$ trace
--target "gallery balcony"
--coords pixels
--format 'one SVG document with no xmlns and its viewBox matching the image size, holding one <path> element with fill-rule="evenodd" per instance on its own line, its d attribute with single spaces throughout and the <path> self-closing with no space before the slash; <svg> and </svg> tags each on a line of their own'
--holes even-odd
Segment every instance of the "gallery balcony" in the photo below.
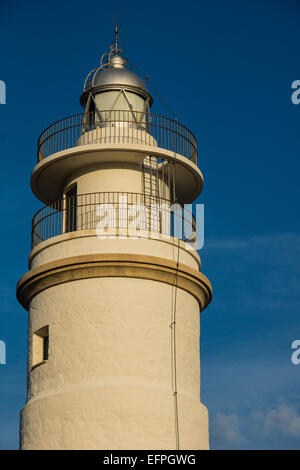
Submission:
<svg viewBox="0 0 300 470">
<path fill-rule="evenodd" d="M 187 128 L 176 121 L 163 116 L 142 112 L 126 110 L 104 110 L 75 115 L 58 121 L 48 127 L 41 135 L 38 142 L 38 162 L 54 154 L 78 146 L 94 144 L 138 144 L 152 147 L 156 147 L 180 154 L 197 165 L 197 143 L 195 137 Z"/>
<path fill-rule="evenodd" d="M 56 122 L 48 127 L 41 135 L 38 142 L 38 163 L 33 170 L 31 178 L 31 186 L 34 193 L 40 200 L 47 204 L 54 202 L 61 198 L 60 190 L 69 174 L 92 165 L 112 164 L 121 165 L 125 163 L 135 165 L 140 169 L 148 157 L 156 160 L 163 172 L 167 167 L 170 174 L 170 184 L 176 187 L 176 198 L 182 204 L 189 203 L 196 199 L 200 193 L 203 185 L 203 178 L 200 170 L 197 165 L 197 145 L 195 137 L 186 127 L 171 119 L 150 113 L 131 111 L 103 110 L 72 116 Z"/>
<path fill-rule="evenodd" d="M 94 235 L 100 239 L 108 237 L 127 237 L 137 238 L 141 236 L 153 238 L 161 236 L 164 240 L 169 237 L 176 238 L 194 245 L 196 238 L 196 221 L 193 215 L 187 208 L 183 209 L 179 204 L 173 204 L 168 200 L 136 193 L 114 192 L 98 192 L 68 197 L 44 207 L 35 214 L 32 221 L 32 249 L 42 242 L 58 236 L 73 232 L 86 231 L 94 231 Z"/>
</svg>

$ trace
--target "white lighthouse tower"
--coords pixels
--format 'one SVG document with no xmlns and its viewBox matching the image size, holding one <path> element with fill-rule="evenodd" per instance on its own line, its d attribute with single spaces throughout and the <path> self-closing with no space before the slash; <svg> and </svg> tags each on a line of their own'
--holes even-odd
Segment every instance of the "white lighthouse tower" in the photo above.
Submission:
<svg viewBox="0 0 300 470">
<path fill-rule="evenodd" d="M 26 405 L 21 413 L 20 440 L 21 449 L 205 449 L 209 447 L 207 410 L 200 400 L 199 332 L 200 313 L 211 301 L 211 285 L 201 272 L 200 259 L 196 249 L 195 220 L 189 212 L 180 210 L 184 205 L 192 203 L 202 191 L 203 179 L 197 164 L 197 146 L 193 134 L 176 121 L 149 113 L 153 100 L 144 81 L 133 71 L 118 45 L 116 28 L 115 41 L 109 52 L 103 55 L 99 66 L 88 75 L 80 101 L 85 112 L 51 124 L 41 135 L 38 144 L 38 162 L 32 171 L 31 184 L 33 192 L 45 205 L 32 219 L 32 247 L 29 258 L 29 270 L 20 280 L 17 287 L 17 298 L 28 311 L 28 388 Z"/>
</svg>

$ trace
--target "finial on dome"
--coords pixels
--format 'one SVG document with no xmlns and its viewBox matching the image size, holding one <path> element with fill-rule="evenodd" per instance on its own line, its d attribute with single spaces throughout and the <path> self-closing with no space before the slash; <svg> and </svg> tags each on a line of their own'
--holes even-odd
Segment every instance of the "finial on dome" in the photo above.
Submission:
<svg viewBox="0 0 300 470">
<path fill-rule="evenodd" d="M 119 32 L 118 28 L 118 24 L 116 22 L 115 31 L 115 37 L 114 35 L 115 39 L 114 41 L 115 43 L 115 50 L 118 51 L 118 32 Z"/>
<path fill-rule="evenodd" d="M 117 11 L 116 14 L 116 20 L 114 34 L 114 38 L 113 43 L 110 47 L 110 55 L 118 55 L 118 54 L 123 52 L 123 50 L 119 47 L 119 43 L 118 38 L 119 40 L 118 34 L 119 36 L 119 30 L 121 26 L 121 25 L 118 24 L 117 17 Z"/>
<path fill-rule="evenodd" d="M 125 60 L 118 54 L 123 52 L 123 51 L 120 47 L 119 49 L 118 40 L 119 29 L 120 25 L 117 22 L 117 16 L 116 19 L 116 23 L 114 37 L 114 44 L 110 46 L 110 51 L 108 61 L 108 68 L 124 68 L 126 64 L 126 60 Z"/>
</svg>

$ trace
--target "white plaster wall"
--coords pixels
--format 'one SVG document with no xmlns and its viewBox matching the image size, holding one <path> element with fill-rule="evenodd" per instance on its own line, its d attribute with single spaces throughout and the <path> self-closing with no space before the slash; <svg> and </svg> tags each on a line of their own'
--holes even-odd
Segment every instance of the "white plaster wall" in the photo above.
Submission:
<svg viewBox="0 0 300 470">
<path fill-rule="evenodd" d="M 139 164 L 133 163 L 111 162 L 90 166 L 74 173 L 67 179 L 64 189 L 64 193 L 67 186 L 76 182 L 77 184 L 77 195 L 98 192 L 131 192 L 142 193 L 142 179 Z"/>
<path fill-rule="evenodd" d="M 63 192 L 65 193 L 72 184 L 77 183 L 77 194 L 88 194 L 98 192 L 126 192 L 143 194 L 142 171 L 139 163 L 113 162 L 108 163 L 98 164 L 92 165 L 77 171 L 67 178 L 64 185 Z M 167 179 L 167 175 L 165 174 L 165 181 L 162 181 L 161 175 L 159 176 L 160 188 L 160 195 L 164 195 L 167 199 L 169 196 L 169 191 Z M 154 181 L 156 175 L 154 169 L 153 171 L 152 180 Z M 149 167 L 148 157 L 146 157 L 145 160 Z M 167 169 L 165 169 L 165 173 L 167 173 Z M 149 181 L 149 177 L 147 173 L 147 177 Z M 151 183 L 148 181 L 149 187 Z M 155 185 L 153 182 L 153 188 Z M 151 194 L 154 196 L 157 194 Z"/>
<path fill-rule="evenodd" d="M 127 232 L 124 230 L 124 238 L 111 236 L 107 233 L 107 238 L 98 238 L 95 230 L 88 230 L 84 231 L 67 233 L 50 239 L 37 245 L 31 252 L 29 260 L 29 266 L 31 269 L 46 263 L 68 257 L 89 254 L 118 253 L 147 255 L 154 256 L 177 262 L 178 256 L 180 263 L 187 265 L 194 269 L 199 270 L 201 265 L 198 253 L 194 249 L 189 249 L 189 245 L 183 242 L 179 241 L 179 253 L 178 250 L 178 241 L 172 238 L 164 240 L 148 238 L 148 232 L 141 233 L 141 237 L 136 239 L 125 237 Z"/>
<path fill-rule="evenodd" d="M 29 312 L 29 367 L 32 359 L 32 333 L 45 325 L 49 325 L 49 360 L 29 373 L 28 402 L 22 412 L 21 429 L 21 444 L 23 449 L 175 449 L 174 405 L 171 376 L 171 309 L 174 287 L 157 281 L 127 278 L 96 278 L 70 282 L 46 289 L 31 300 Z M 199 402 L 200 386 L 199 345 L 199 307 L 196 299 L 185 291 L 178 289 L 176 325 L 178 394 L 180 445 L 182 449 L 208 449 L 208 428 L 207 409 Z"/>
</svg>

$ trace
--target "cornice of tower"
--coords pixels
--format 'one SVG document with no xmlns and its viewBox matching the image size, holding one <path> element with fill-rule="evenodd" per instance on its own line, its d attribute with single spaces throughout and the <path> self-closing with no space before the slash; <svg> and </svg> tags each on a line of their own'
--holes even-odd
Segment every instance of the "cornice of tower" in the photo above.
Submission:
<svg viewBox="0 0 300 470">
<path fill-rule="evenodd" d="M 146 279 L 165 283 L 171 285 L 175 285 L 179 288 L 188 292 L 196 298 L 200 306 L 201 312 L 210 303 L 212 296 L 212 287 L 205 275 L 183 264 L 157 257 L 144 255 L 124 254 L 107 253 L 105 254 L 82 255 L 62 259 L 48 263 L 33 269 L 26 273 L 19 281 L 17 287 L 17 298 L 24 308 L 28 309 L 31 299 L 36 295 L 48 288 L 69 282 L 85 279 L 103 277 L 122 277 Z"/>
</svg>

